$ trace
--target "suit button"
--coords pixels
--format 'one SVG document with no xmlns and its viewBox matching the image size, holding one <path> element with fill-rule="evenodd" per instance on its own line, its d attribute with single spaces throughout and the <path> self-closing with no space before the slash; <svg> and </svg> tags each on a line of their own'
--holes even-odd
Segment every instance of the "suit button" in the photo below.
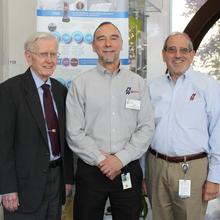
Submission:
<svg viewBox="0 0 220 220">
<path fill-rule="evenodd" d="M 47 173 L 47 169 L 43 169 L 42 171 L 43 173 Z"/>
</svg>

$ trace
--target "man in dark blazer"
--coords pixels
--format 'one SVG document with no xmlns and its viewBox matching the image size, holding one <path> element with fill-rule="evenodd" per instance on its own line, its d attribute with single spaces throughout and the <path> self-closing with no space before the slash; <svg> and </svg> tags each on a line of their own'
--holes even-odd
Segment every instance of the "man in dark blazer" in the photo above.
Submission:
<svg viewBox="0 0 220 220">
<path fill-rule="evenodd" d="M 29 67 L 25 73 L 14 77 L 4 82 L 0 86 L 0 192 L 4 209 L 4 216 L 5 220 L 60 220 L 61 214 L 61 207 L 66 195 L 71 191 L 73 182 L 73 156 L 66 144 L 65 137 L 65 102 L 67 89 L 57 81 L 50 77 L 53 73 L 56 67 L 58 50 L 58 43 L 55 37 L 48 33 L 39 32 L 30 37 L 25 44 L 25 56 L 28 63 Z M 51 138 L 46 120 L 43 96 L 44 91 L 41 86 L 45 84 L 49 85 L 54 108 L 58 121 L 58 129 L 56 129 L 59 141 L 59 149 L 58 153 L 54 154 Z"/>
</svg>

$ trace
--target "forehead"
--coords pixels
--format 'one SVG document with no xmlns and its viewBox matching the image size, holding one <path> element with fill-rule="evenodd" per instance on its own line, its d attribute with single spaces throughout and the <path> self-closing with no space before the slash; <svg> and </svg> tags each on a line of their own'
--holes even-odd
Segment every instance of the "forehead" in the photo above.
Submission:
<svg viewBox="0 0 220 220">
<path fill-rule="evenodd" d="M 104 25 L 97 29 L 96 33 L 95 34 L 95 38 L 97 38 L 99 36 L 104 36 L 119 35 L 120 37 L 120 34 L 116 27 L 114 27 L 114 26 L 110 24 L 105 24 L 107 25 Z"/>
<path fill-rule="evenodd" d="M 188 47 L 189 43 L 188 39 L 183 35 L 176 35 L 172 36 L 168 39 L 167 44 L 168 48 L 170 46 L 177 46 L 184 47 Z"/>
<path fill-rule="evenodd" d="M 56 40 L 52 38 L 45 39 L 41 38 L 43 39 L 39 39 L 34 43 L 34 47 L 40 49 L 45 49 L 49 48 L 52 49 L 56 49 L 58 48 L 58 44 Z"/>
</svg>

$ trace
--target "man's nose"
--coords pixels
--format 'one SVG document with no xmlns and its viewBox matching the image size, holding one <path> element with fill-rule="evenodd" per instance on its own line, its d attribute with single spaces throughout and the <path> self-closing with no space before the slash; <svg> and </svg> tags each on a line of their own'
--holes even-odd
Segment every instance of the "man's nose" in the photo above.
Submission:
<svg viewBox="0 0 220 220">
<path fill-rule="evenodd" d="M 109 47 L 110 45 L 111 47 L 111 40 L 110 39 L 106 39 L 105 42 L 105 46 Z"/>
<path fill-rule="evenodd" d="M 50 53 L 49 52 L 46 58 L 46 59 L 48 62 L 52 62 L 54 59 Z"/>
<path fill-rule="evenodd" d="M 180 50 L 178 48 L 176 51 L 176 55 L 175 53 L 176 57 L 181 57 L 181 55 L 182 55 Z"/>
</svg>

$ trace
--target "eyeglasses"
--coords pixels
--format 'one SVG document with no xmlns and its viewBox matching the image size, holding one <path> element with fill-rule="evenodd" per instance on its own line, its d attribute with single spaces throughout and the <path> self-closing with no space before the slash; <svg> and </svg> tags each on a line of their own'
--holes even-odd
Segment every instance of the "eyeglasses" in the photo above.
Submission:
<svg viewBox="0 0 220 220">
<path fill-rule="evenodd" d="M 192 51 L 192 49 L 188 48 L 180 48 L 178 49 L 174 46 L 170 47 L 164 48 L 165 51 L 171 54 L 176 54 L 178 50 L 180 53 L 181 54 L 186 55 Z"/>
<path fill-rule="evenodd" d="M 46 52 L 42 52 L 38 53 L 32 51 L 28 51 L 33 54 L 34 54 L 43 59 L 46 59 L 50 57 L 52 59 L 56 59 L 60 54 L 57 52 L 49 52 L 51 53 Z"/>
</svg>

